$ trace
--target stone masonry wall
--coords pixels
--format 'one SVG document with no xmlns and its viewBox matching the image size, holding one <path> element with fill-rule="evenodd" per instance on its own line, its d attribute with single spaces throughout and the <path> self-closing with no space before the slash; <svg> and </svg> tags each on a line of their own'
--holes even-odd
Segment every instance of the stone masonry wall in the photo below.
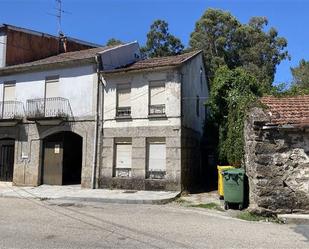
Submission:
<svg viewBox="0 0 309 249">
<path fill-rule="evenodd" d="M 269 121 L 267 116 L 261 108 L 253 108 L 247 121 L 245 127 L 245 162 L 246 172 L 249 182 L 249 190 L 250 208 L 258 212 L 286 213 L 297 212 L 309 213 L 309 128 L 279 128 L 271 127 L 265 128 L 265 124 Z"/>
</svg>

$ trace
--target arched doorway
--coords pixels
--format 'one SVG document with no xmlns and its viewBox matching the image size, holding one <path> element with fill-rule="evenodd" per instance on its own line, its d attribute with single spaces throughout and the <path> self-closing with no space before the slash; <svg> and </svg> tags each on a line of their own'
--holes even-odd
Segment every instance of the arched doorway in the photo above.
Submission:
<svg viewBox="0 0 309 249">
<path fill-rule="evenodd" d="M 66 131 L 51 135 L 47 137 L 43 140 L 43 156 L 42 179 L 42 184 L 57 185 L 81 184 L 82 157 L 82 137 L 72 132 Z"/>
<path fill-rule="evenodd" d="M 15 140 L 10 138 L 0 139 L 0 181 L 13 181 L 14 161 Z"/>
</svg>

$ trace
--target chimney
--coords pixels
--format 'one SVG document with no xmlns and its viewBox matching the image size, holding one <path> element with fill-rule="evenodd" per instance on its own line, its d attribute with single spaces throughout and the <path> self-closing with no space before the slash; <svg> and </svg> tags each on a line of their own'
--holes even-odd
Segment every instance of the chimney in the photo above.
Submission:
<svg viewBox="0 0 309 249">
<path fill-rule="evenodd" d="M 66 53 L 67 51 L 67 37 L 62 33 L 60 33 L 59 36 L 59 54 L 62 53 Z"/>
</svg>

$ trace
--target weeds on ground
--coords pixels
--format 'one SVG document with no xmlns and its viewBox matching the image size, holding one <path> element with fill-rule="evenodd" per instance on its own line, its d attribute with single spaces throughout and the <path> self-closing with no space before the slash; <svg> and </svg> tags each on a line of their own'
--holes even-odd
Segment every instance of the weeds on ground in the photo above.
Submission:
<svg viewBox="0 0 309 249">
<path fill-rule="evenodd" d="M 181 198 L 179 198 L 175 200 L 176 203 L 181 204 L 189 204 L 190 202 Z"/>
<path fill-rule="evenodd" d="M 238 213 L 236 217 L 243 220 L 250 221 L 260 221 L 269 222 L 280 223 L 284 223 L 283 221 L 278 218 L 278 217 L 273 215 L 271 216 L 267 216 L 251 213 L 247 211 L 243 211 L 245 212 Z"/>
<path fill-rule="evenodd" d="M 218 204 L 214 203 L 204 203 L 202 204 L 192 205 L 189 207 L 195 207 L 209 209 L 221 211 L 224 211 Z"/>
</svg>

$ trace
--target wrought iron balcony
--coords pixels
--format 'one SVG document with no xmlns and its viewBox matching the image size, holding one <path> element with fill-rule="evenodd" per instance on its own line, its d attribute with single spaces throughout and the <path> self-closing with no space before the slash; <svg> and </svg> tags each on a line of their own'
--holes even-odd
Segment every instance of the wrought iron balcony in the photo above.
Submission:
<svg viewBox="0 0 309 249">
<path fill-rule="evenodd" d="M 23 103 L 18 101 L 2 101 L 4 102 L 0 102 L 0 119 L 1 121 L 12 120 L 19 120 L 23 119 L 24 114 L 24 110 Z"/>
<path fill-rule="evenodd" d="M 165 104 L 160 104 L 162 105 L 150 105 L 149 108 L 149 115 L 159 115 L 157 116 L 165 115 Z"/>
<path fill-rule="evenodd" d="M 67 119 L 71 114 L 71 110 L 69 102 L 69 100 L 61 97 L 53 97 L 51 98 L 47 98 L 33 99 L 27 100 L 27 119 L 32 120 L 57 119 Z"/>
<path fill-rule="evenodd" d="M 131 117 L 131 107 L 117 107 L 116 113 L 116 117 L 119 118 L 126 118 Z"/>
</svg>

